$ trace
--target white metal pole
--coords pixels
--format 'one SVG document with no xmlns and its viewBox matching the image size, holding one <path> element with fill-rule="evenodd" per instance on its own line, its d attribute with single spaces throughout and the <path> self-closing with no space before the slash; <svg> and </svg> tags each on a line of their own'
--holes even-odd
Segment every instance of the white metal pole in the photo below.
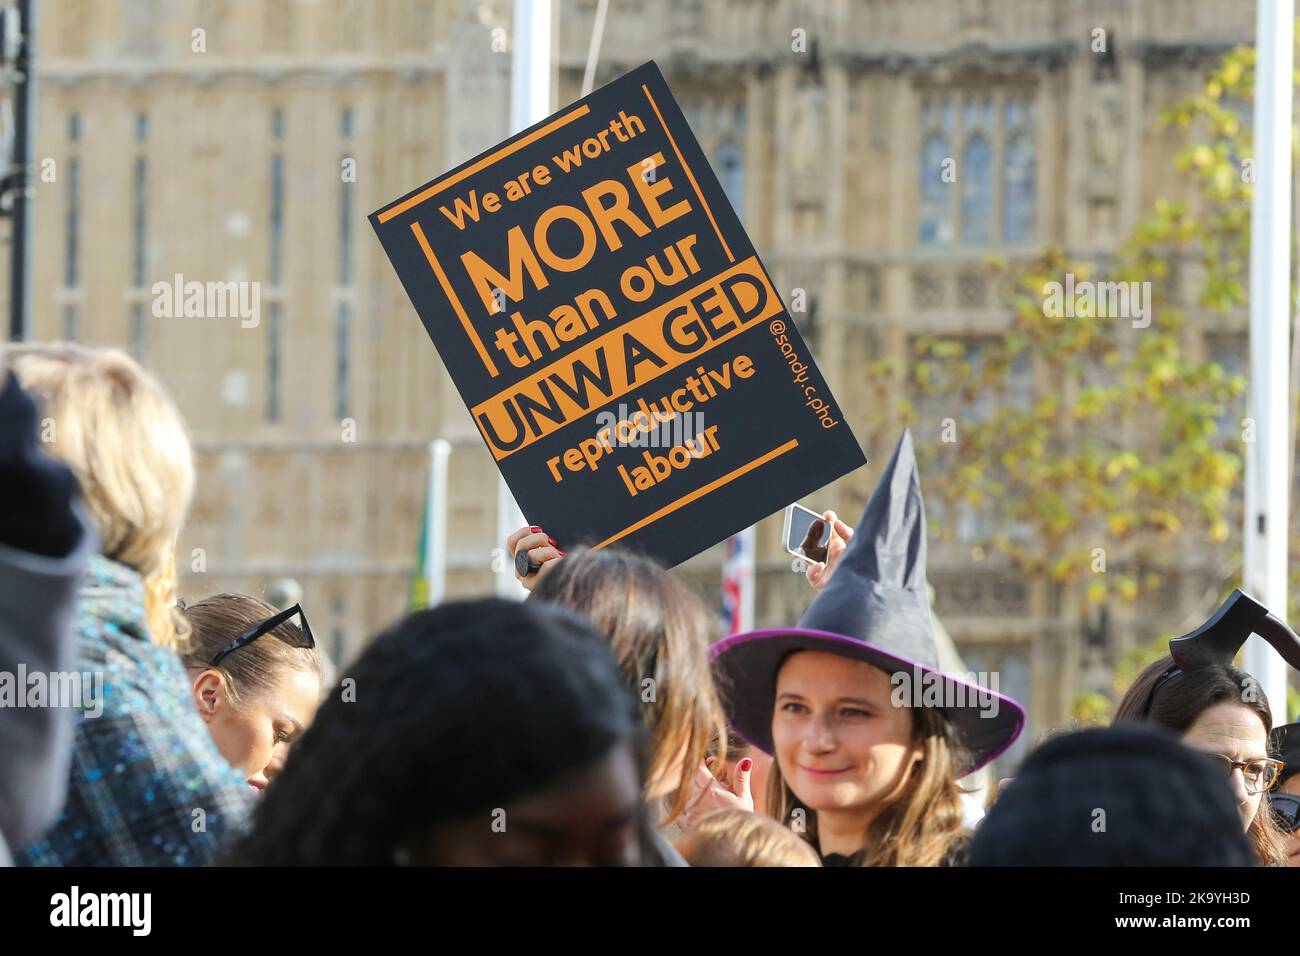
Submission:
<svg viewBox="0 0 1300 956">
<path fill-rule="evenodd" d="M 427 589 L 426 607 L 436 606 L 444 600 L 446 591 L 447 490 L 448 461 L 452 446 L 444 439 L 434 439 L 429 446 L 429 481 L 427 493 L 424 563 Z"/>
<path fill-rule="evenodd" d="M 1248 499 L 1254 506 L 1254 513 L 1247 512 L 1244 543 L 1245 587 L 1281 619 L 1287 616 L 1287 540 L 1289 528 L 1289 472 L 1293 450 L 1289 445 L 1289 360 L 1292 98 L 1294 0 L 1257 0 L 1254 130 L 1255 178 L 1251 209 L 1250 313 L 1251 397 L 1256 427 L 1256 446 L 1247 458 Z M 1259 637 L 1251 637 L 1246 649 L 1245 669 L 1256 678 L 1274 709 L 1274 724 L 1285 721 L 1286 670 L 1284 662 Z"/>
<path fill-rule="evenodd" d="M 513 11 L 513 35 L 510 114 L 510 126 L 512 135 L 546 118 L 551 111 L 552 21 L 552 0 L 515 0 Z"/>
<path fill-rule="evenodd" d="M 581 92 L 584 97 L 593 91 L 595 73 L 598 62 L 608 7 L 609 0 L 600 0 L 595 15 Z"/>
<path fill-rule="evenodd" d="M 498 479 L 497 523 L 498 535 L 494 548 L 505 548 L 508 536 L 526 523 L 521 511 L 504 479 Z M 494 567 L 499 569 L 495 575 L 495 592 L 498 597 L 522 599 L 527 596 L 527 591 L 514 575 L 513 555 L 506 555 L 504 562 L 494 562 Z"/>
<path fill-rule="evenodd" d="M 514 0 L 512 30 L 512 64 L 509 126 L 512 135 L 542 120 L 551 113 L 552 13 L 552 0 Z M 526 522 L 505 481 L 499 478 L 497 518 L 498 538 L 495 547 L 504 547 L 508 535 L 523 526 Z M 528 593 L 513 575 L 512 565 L 508 559 L 505 569 L 494 576 L 497 596 L 522 598 Z"/>
</svg>

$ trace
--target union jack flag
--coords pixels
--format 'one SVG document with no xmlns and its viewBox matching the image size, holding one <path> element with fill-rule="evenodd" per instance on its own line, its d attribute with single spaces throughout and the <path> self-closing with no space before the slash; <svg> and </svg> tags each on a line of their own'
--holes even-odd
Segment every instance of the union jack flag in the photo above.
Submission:
<svg viewBox="0 0 1300 956">
<path fill-rule="evenodd" d="M 725 543 L 725 555 L 722 577 L 722 619 L 724 635 L 732 635 L 754 629 L 755 528 L 750 527 L 728 538 Z"/>
</svg>

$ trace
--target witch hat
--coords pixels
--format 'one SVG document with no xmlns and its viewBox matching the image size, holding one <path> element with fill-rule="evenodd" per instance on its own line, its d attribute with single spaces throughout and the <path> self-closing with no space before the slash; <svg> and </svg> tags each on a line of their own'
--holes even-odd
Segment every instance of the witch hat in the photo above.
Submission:
<svg viewBox="0 0 1300 956">
<path fill-rule="evenodd" d="M 1217 663 L 1229 665 L 1252 633 L 1259 635 L 1293 668 L 1300 670 L 1300 637 L 1284 622 L 1251 596 L 1238 589 L 1234 590 L 1210 619 L 1188 634 L 1170 640 L 1168 645 L 1173 663 L 1153 683 L 1144 705 L 1143 714 L 1149 713 L 1156 693 L 1165 683 L 1187 670 L 1200 666 Z"/>
<path fill-rule="evenodd" d="M 938 708 L 949 721 L 970 757 L 961 770 L 964 775 L 986 764 L 1009 747 L 1023 729 L 1024 711 L 1015 700 L 940 671 L 931 617 L 925 569 L 926 543 L 924 507 L 910 432 L 905 430 L 829 582 L 811 603 L 796 627 L 755 631 L 731 636 L 713 645 L 711 656 L 730 722 L 745 739 L 769 754 L 773 751 L 771 731 L 777 674 L 786 656 L 800 650 L 824 651 L 867 662 L 891 675 L 902 674 L 927 689 L 925 698 L 944 702 Z"/>
</svg>

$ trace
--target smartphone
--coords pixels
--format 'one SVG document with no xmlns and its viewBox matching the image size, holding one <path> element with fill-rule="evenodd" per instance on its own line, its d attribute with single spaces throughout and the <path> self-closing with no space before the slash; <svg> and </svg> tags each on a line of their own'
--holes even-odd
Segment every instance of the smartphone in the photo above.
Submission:
<svg viewBox="0 0 1300 956">
<path fill-rule="evenodd" d="M 791 504 L 785 509 L 783 539 L 787 552 L 794 556 L 806 559 L 815 563 L 825 562 L 827 558 L 827 550 L 831 536 L 831 528 L 821 515 L 797 504 Z"/>
</svg>

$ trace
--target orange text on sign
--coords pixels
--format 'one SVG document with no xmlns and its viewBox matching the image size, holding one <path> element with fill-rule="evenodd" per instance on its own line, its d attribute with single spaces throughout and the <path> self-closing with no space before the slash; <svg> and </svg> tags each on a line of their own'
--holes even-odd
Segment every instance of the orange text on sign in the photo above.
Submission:
<svg viewBox="0 0 1300 956">
<path fill-rule="evenodd" d="M 781 313 L 784 309 L 756 257 L 750 257 L 659 307 L 603 335 L 470 410 L 475 421 L 498 461 L 738 334 L 753 325 Z"/>
</svg>

